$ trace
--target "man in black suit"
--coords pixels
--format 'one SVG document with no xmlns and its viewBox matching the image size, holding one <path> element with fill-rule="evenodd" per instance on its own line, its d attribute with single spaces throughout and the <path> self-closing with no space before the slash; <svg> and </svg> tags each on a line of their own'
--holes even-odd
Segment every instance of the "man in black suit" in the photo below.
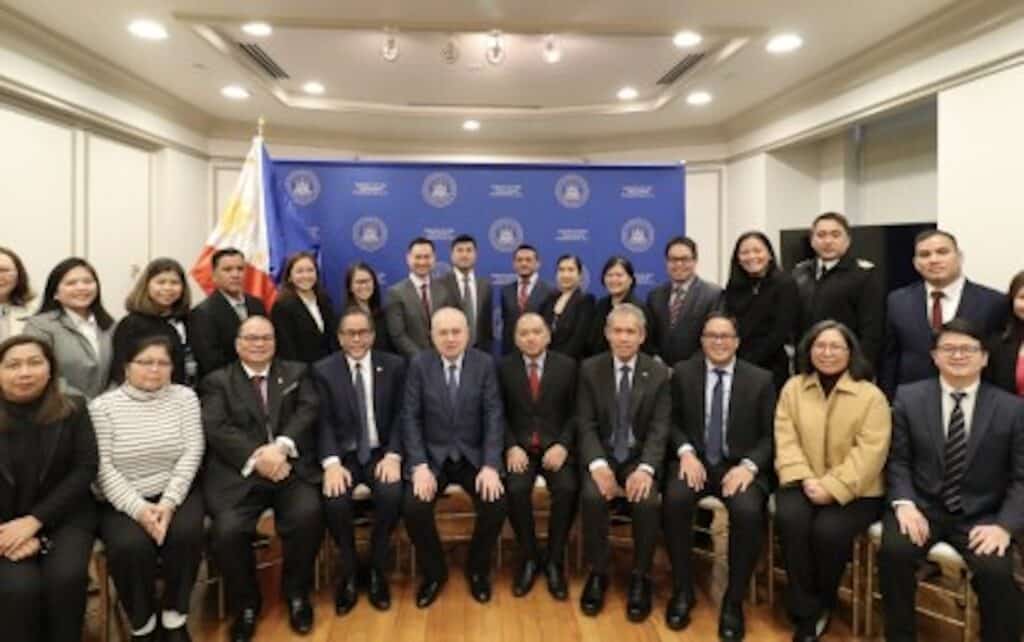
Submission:
<svg viewBox="0 0 1024 642">
<path fill-rule="evenodd" d="M 552 291 L 553 287 L 539 278 L 540 259 L 536 248 L 527 244 L 521 244 L 513 253 L 513 266 L 517 276 L 516 281 L 507 284 L 501 288 L 502 336 L 502 354 L 509 354 L 515 349 L 514 332 L 515 325 L 520 315 L 526 312 L 538 312 L 542 303 Z"/>
<path fill-rule="evenodd" d="M 242 252 L 234 248 L 225 248 L 215 251 L 211 258 L 213 280 L 217 289 L 200 304 L 191 311 L 189 323 L 189 337 L 198 368 L 199 379 L 237 360 L 238 356 L 235 349 L 235 343 L 240 323 L 250 316 L 266 316 L 266 311 L 262 301 L 245 293 L 243 289 L 245 268 L 245 258 Z"/>
<path fill-rule="evenodd" d="M 745 632 L 742 606 L 749 581 L 761 551 L 766 501 L 773 488 L 773 429 L 776 397 L 772 374 L 736 357 L 739 343 L 736 319 L 716 311 L 705 321 L 701 341 L 703 353 L 674 366 L 672 379 L 673 417 L 670 447 L 675 456 L 667 469 L 663 510 L 666 544 L 673 567 L 674 589 L 666 610 L 666 624 L 676 631 L 686 627 L 695 599 L 692 568 L 693 516 L 700 498 L 713 494 L 725 503 L 729 514 L 728 584 L 720 610 L 719 637 L 723 640 L 741 640 Z"/>
<path fill-rule="evenodd" d="M 513 595 L 520 597 L 529 593 L 541 564 L 533 518 L 532 495 L 537 475 L 543 476 L 551 496 L 548 530 L 548 554 L 544 566 L 549 592 L 557 599 L 566 600 L 568 592 L 564 569 L 565 548 L 575 512 L 578 482 L 574 459 L 571 454 L 575 444 L 575 404 L 577 364 L 571 357 L 549 351 L 550 333 L 540 314 L 527 312 L 517 321 L 515 337 L 518 353 L 508 355 L 500 362 L 499 373 L 508 424 L 505 436 L 509 517 L 524 557 L 513 587 Z"/>
<path fill-rule="evenodd" d="M 625 502 L 633 515 L 634 561 L 627 601 L 627 617 L 634 622 L 645 620 L 651 610 L 652 588 L 650 576 L 660 516 L 658 485 L 654 482 L 661 476 L 671 420 L 670 370 L 639 350 L 646 336 L 644 311 L 632 304 L 622 303 L 607 315 L 605 331 L 611 350 L 586 360 L 581 366 L 577 399 L 578 436 L 581 470 L 581 506 L 585 555 L 591 570 L 581 596 L 581 610 L 592 617 L 601 611 L 608 585 L 610 504 Z"/>
<path fill-rule="evenodd" d="M 668 241 L 665 248 L 666 271 L 670 280 L 654 289 L 648 294 L 647 307 L 652 317 L 651 342 L 664 364 L 670 367 L 682 360 L 688 359 L 700 348 L 700 336 L 704 321 L 710 312 L 718 307 L 723 292 L 719 286 L 701 279 L 696 273 L 698 254 L 697 244 L 689 237 L 679 236 Z"/>
<path fill-rule="evenodd" d="M 478 254 L 476 240 L 468 234 L 462 234 L 452 240 L 450 258 L 453 269 L 441 279 L 449 290 L 449 301 L 456 302 L 466 315 L 470 330 L 470 346 L 488 353 L 492 352 L 493 340 L 493 307 L 491 282 L 485 275 L 482 279 L 474 272 Z"/>
<path fill-rule="evenodd" d="M 392 342 L 399 354 L 408 358 L 431 347 L 430 319 L 432 314 L 444 306 L 457 304 L 457 300 L 449 298 L 449 292 L 442 280 L 433 278 L 432 273 L 435 262 L 435 249 L 433 241 L 418 236 L 409 243 L 406 259 L 410 272 L 407 278 L 392 286 L 387 292 L 386 309 L 387 326 Z"/>
<path fill-rule="evenodd" d="M 914 265 L 923 280 L 892 292 L 888 296 L 886 312 L 886 342 L 878 384 L 891 399 L 898 385 L 935 377 L 937 371 L 930 354 L 934 334 L 941 325 L 955 318 L 970 320 L 988 337 L 1000 329 L 1007 315 L 1006 296 L 994 290 L 967 280 L 962 274 L 962 256 L 955 237 L 946 231 L 934 229 L 921 232 L 914 241 Z"/>
<path fill-rule="evenodd" d="M 274 510 L 274 528 L 283 541 L 282 594 L 286 600 L 291 628 L 302 635 L 312 630 L 313 610 L 309 598 L 315 560 L 324 523 L 318 489 L 321 475 L 317 462 L 314 428 L 318 410 L 318 396 L 305 364 L 275 359 L 274 325 L 263 316 L 251 316 L 240 325 L 235 345 L 240 360 L 214 372 L 204 379 L 201 389 L 203 423 L 207 447 L 203 484 L 205 501 L 213 520 L 211 531 L 212 550 L 224 578 L 228 596 L 236 615 L 230 634 L 233 642 L 251 641 L 261 603 L 252 544 L 260 514 L 270 507 Z"/>
<path fill-rule="evenodd" d="M 1021 595 L 1014 579 L 1012 539 L 1024 533 L 1024 403 L 1018 398 L 979 379 L 988 357 L 980 331 L 968 321 L 955 319 L 943 325 L 934 340 L 932 355 L 940 376 L 899 387 L 894 400 L 892 441 L 886 473 L 890 510 L 885 510 L 879 565 L 887 641 L 902 642 L 916 640 L 915 619 L 916 567 L 936 542 L 946 541 L 962 555 L 971 573 L 981 612 L 981 639 L 990 642 L 1019 642 L 1022 632 Z"/>
<path fill-rule="evenodd" d="M 860 340 L 863 352 L 874 367 L 878 362 L 883 342 L 885 287 L 881 277 L 871 261 L 854 258 L 849 252 L 851 239 L 849 223 L 844 215 L 834 212 L 826 212 L 816 217 L 812 224 L 809 241 L 817 257 L 797 264 L 792 271 L 802 302 L 798 338 L 819 321 L 830 319 L 841 322 L 853 331 Z"/>
<path fill-rule="evenodd" d="M 369 600 L 376 609 L 385 610 L 390 607 L 390 593 L 386 575 L 390 538 L 399 518 L 402 504 L 400 411 L 404 384 L 404 362 L 401 357 L 373 350 L 375 331 L 372 316 L 362 308 L 349 308 L 340 319 L 337 335 L 342 351 L 315 363 L 313 375 L 321 401 L 319 424 L 319 456 L 324 473 L 323 486 L 325 518 L 339 551 L 339 579 L 335 596 L 336 614 L 347 614 L 357 602 L 356 578 L 357 566 L 353 521 L 354 505 L 352 493 L 357 485 L 364 484 L 371 488 L 374 510 L 370 557 Z"/>
<path fill-rule="evenodd" d="M 472 497 L 476 518 L 466 569 L 471 593 L 478 602 L 488 602 L 491 596 L 489 572 L 491 556 L 506 515 L 504 489 L 500 476 L 504 430 L 502 406 L 494 363 L 490 355 L 468 347 L 469 331 L 465 316 L 460 309 L 448 307 L 434 312 L 431 331 L 435 349 L 423 352 L 412 359 L 408 369 L 403 405 L 402 434 L 407 470 L 411 475 L 412 486 L 406 492 L 404 507 L 405 523 L 422 565 L 423 579 L 417 593 L 417 606 L 424 609 L 435 600 L 447 579 L 447 570 L 434 516 L 435 496 L 450 483 L 457 483 Z"/>
</svg>

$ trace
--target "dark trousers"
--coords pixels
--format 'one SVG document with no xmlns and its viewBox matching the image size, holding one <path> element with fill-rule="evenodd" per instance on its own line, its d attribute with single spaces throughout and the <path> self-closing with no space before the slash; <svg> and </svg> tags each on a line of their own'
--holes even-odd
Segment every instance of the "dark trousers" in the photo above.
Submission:
<svg viewBox="0 0 1024 642">
<path fill-rule="evenodd" d="M 390 537 L 400 517 L 403 498 L 403 487 L 401 479 L 392 483 L 384 483 L 376 478 L 374 471 L 384 453 L 378 449 L 364 467 L 360 465 L 354 452 L 347 454 L 341 463 L 352 474 L 352 484 L 344 495 L 333 498 L 324 497 L 324 510 L 327 526 L 339 550 L 339 578 L 347 578 L 353 575 L 357 568 L 354 528 L 353 524 L 355 503 L 351 495 L 356 485 L 365 484 L 371 489 L 374 514 L 371 536 L 371 563 L 374 569 L 382 573 L 386 572 L 390 543 Z"/>
<path fill-rule="evenodd" d="M 631 503 L 621 498 L 608 501 L 602 496 L 589 471 L 585 466 L 581 473 L 581 508 L 585 557 L 592 573 L 603 574 L 608 572 L 610 554 L 609 531 L 611 502 L 627 507 L 631 514 L 634 545 L 634 555 L 633 570 L 648 575 L 652 565 L 660 516 L 660 495 L 655 483 L 647 498 L 637 503 Z M 626 479 L 637 468 L 637 461 L 617 465 L 609 460 L 620 486 L 624 488 Z"/>
<path fill-rule="evenodd" d="M 315 560 L 321 541 L 323 529 L 323 519 L 320 488 L 293 475 L 287 481 L 277 484 L 262 483 L 253 487 L 237 505 L 213 515 L 211 537 L 214 556 L 225 582 L 229 602 L 236 612 L 246 608 L 260 609 L 261 603 L 253 546 L 259 515 L 268 508 L 273 508 L 275 529 L 283 544 L 282 596 L 287 599 L 307 596 L 311 589 Z"/>
<path fill-rule="evenodd" d="M 105 503 L 100 506 L 100 536 L 104 543 L 110 572 L 133 630 L 141 629 L 150 618 L 161 610 L 172 610 L 188 615 L 192 588 L 195 583 L 202 556 L 204 537 L 204 506 L 200 493 L 192 491 L 175 511 L 162 546 L 158 545 L 133 518 Z M 158 607 L 156 595 L 156 584 L 158 576 L 164 579 L 162 606 Z"/>
<path fill-rule="evenodd" d="M 509 520 L 514 530 L 525 559 L 539 560 L 532 503 L 532 495 L 537 474 L 544 477 L 551 497 L 548 530 L 548 562 L 561 565 L 564 561 L 566 544 L 576 508 L 578 485 L 576 468 L 568 461 L 557 471 L 545 470 L 541 464 L 542 455 L 530 453 L 526 470 L 521 473 L 508 472 L 507 483 Z"/>
<path fill-rule="evenodd" d="M 0 639 L 22 642 L 77 642 L 81 641 L 88 586 L 88 567 L 95 536 L 92 530 L 67 525 L 48 533 L 53 546 L 50 553 L 15 562 L 0 557 Z M 92 500 L 86 500 L 91 505 L 84 510 L 95 511 Z"/>
<path fill-rule="evenodd" d="M 922 510 L 929 523 L 929 540 L 920 548 L 901 532 L 893 510 L 886 509 L 883 519 L 883 533 L 879 557 L 879 571 L 887 641 L 891 642 L 916 641 L 915 598 L 917 586 L 916 569 L 936 542 L 943 541 L 951 545 L 961 554 L 972 574 L 972 584 L 978 596 L 981 619 L 981 639 L 987 642 L 1019 642 L 1022 632 L 1021 609 L 1021 595 L 1013 577 L 1013 542 L 1002 557 L 993 554 L 982 556 L 973 554 L 968 548 L 969 532 L 973 524 L 942 509 Z"/>
<path fill-rule="evenodd" d="M 506 516 L 506 499 L 504 495 L 496 501 L 486 502 L 476 491 L 475 480 L 479 470 L 464 458 L 457 462 L 447 460 L 437 476 L 437 493 L 432 501 L 425 502 L 414 496 L 412 483 L 407 484 L 405 492 L 404 519 L 409 536 L 415 548 L 423 570 L 424 578 L 428 581 L 440 580 L 447 577 L 447 567 L 434 515 L 437 497 L 442 494 L 449 483 L 457 483 L 471 496 L 476 514 L 473 534 L 471 539 L 466 569 L 468 574 L 488 575 L 492 553 Z"/>
<path fill-rule="evenodd" d="M 838 588 L 846 567 L 852 556 L 853 540 L 877 520 L 881 512 L 883 502 L 882 498 L 860 498 L 843 505 L 835 503 L 823 506 L 813 504 L 805 495 L 800 484 L 780 488 L 776 493 L 776 520 L 787 573 L 786 604 L 791 619 L 796 624 L 818 617 L 823 609 L 832 609 L 836 606 Z"/>
<path fill-rule="evenodd" d="M 705 496 L 712 495 L 722 500 L 728 510 L 729 522 L 728 563 L 728 586 L 723 599 L 728 603 L 741 604 L 745 598 L 750 578 L 755 569 L 762 547 L 765 519 L 766 492 L 753 481 L 744 492 L 725 498 L 722 494 L 721 481 L 730 468 L 726 465 L 707 469 L 708 476 L 703 489 L 696 493 L 679 476 L 679 463 L 676 459 L 667 468 L 667 478 L 663 510 L 666 545 L 673 568 L 674 590 L 694 597 L 692 558 L 693 536 L 693 521 L 698 501 Z"/>
</svg>

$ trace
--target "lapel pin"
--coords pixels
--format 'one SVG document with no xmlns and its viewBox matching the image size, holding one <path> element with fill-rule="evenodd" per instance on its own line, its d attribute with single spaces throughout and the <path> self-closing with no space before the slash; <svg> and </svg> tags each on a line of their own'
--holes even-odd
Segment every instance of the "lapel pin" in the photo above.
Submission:
<svg viewBox="0 0 1024 642">
<path fill-rule="evenodd" d="M 641 372 L 641 376 L 645 378 L 648 377 L 648 370 L 647 372 L 646 370 Z"/>
<path fill-rule="evenodd" d="M 381 373 L 383 372 L 383 368 L 381 366 L 377 366 L 375 369 L 377 373 Z"/>
<path fill-rule="evenodd" d="M 278 385 L 282 385 L 283 383 L 283 378 L 279 377 L 277 380 Z"/>
</svg>

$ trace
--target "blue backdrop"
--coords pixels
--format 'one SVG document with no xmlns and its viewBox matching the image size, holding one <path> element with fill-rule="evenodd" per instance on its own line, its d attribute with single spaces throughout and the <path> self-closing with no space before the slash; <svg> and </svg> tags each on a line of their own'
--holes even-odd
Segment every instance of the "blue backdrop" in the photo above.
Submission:
<svg viewBox="0 0 1024 642">
<path fill-rule="evenodd" d="M 301 249 L 318 249 L 325 283 L 335 304 L 342 305 L 344 272 L 351 262 L 360 258 L 376 268 L 383 289 L 407 276 L 405 256 L 409 240 L 422 235 L 434 241 L 438 251 L 438 274 L 448 270 L 449 240 L 464 232 L 477 238 L 479 254 L 477 275 L 490 276 L 497 287 L 513 280 L 512 251 L 523 241 L 537 247 L 542 260 L 541 278 L 553 283 L 556 257 L 567 253 L 578 254 L 585 264 L 585 282 L 590 292 L 604 293 L 598 278 L 603 262 L 613 254 L 628 256 L 636 269 L 638 294 L 643 298 L 651 287 L 664 278 L 663 245 L 673 235 L 685 233 L 685 171 L 682 165 L 658 166 L 489 165 L 333 162 L 274 160 L 270 191 L 275 211 L 270 225 L 272 265 L 279 271 L 287 255 Z"/>
</svg>

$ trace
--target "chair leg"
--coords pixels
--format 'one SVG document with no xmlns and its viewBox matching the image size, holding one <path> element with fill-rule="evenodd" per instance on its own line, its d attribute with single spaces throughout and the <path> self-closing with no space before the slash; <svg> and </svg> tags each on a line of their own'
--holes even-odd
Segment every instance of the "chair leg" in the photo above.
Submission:
<svg viewBox="0 0 1024 642">
<path fill-rule="evenodd" d="M 969 572 L 965 570 L 962 574 L 964 609 L 963 631 L 962 642 L 971 642 L 972 638 L 973 616 L 974 606 L 973 602 L 974 596 L 974 592 L 971 583 L 971 576 Z"/>
<path fill-rule="evenodd" d="M 861 538 L 857 538 L 854 542 L 851 584 L 852 592 L 851 600 L 852 604 L 852 631 L 854 636 L 860 635 L 861 621 L 861 611 L 863 606 L 862 581 L 862 559 L 864 555 L 865 543 Z"/>
<path fill-rule="evenodd" d="M 767 556 L 767 594 L 768 604 L 770 608 L 774 607 L 775 596 L 774 553 L 775 548 L 774 535 L 774 518 L 769 514 L 767 526 L 767 541 L 768 545 Z"/>
<path fill-rule="evenodd" d="M 102 619 L 103 631 L 103 642 L 110 642 L 111 634 L 111 619 L 113 615 L 111 605 L 111 600 L 108 571 L 106 560 L 103 554 L 95 556 L 95 566 L 100 595 L 100 611 Z"/>
<path fill-rule="evenodd" d="M 862 632 L 864 636 L 871 637 L 873 633 L 874 592 L 875 572 L 875 554 L 876 554 L 874 542 L 869 539 L 866 546 L 867 552 L 865 567 L 865 591 L 864 627 Z"/>
</svg>

